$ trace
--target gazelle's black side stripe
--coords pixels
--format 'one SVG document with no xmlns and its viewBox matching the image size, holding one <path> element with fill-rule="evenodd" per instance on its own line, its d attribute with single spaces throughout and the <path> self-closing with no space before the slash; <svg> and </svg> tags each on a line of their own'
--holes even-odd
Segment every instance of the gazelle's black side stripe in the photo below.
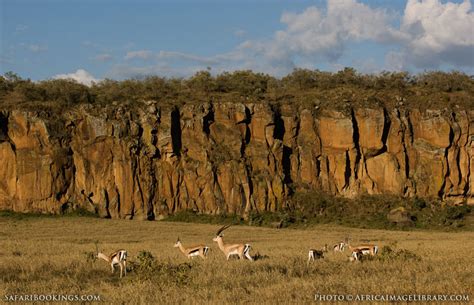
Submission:
<svg viewBox="0 0 474 305">
<path fill-rule="evenodd" d="M 199 248 L 194 250 L 193 250 L 189 252 L 189 255 L 193 254 L 198 253 L 200 249 Z"/>
</svg>

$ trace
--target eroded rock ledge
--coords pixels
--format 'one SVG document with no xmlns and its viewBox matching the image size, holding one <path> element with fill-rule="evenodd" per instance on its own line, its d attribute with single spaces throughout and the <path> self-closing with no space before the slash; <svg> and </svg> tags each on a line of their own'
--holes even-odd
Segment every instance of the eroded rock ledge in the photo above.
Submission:
<svg viewBox="0 0 474 305">
<path fill-rule="evenodd" d="M 58 118 L 35 112 L 11 111 L 0 112 L 0 208 L 23 212 L 59 212 L 66 208 L 81 207 L 98 212 L 103 217 L 148 219 L 186 209 L 212 214 L 227 212 L 245 215 L 250 211 L 275 211 L 287 205 L 290 189 L 307 188 L 320 190 L 336 195 L 350 197 L 359 194 L 392 194 L 404 196 L 436 197 L 448 201 L 473 203 L 474 172 L 474 111 L 463 111 L 369 108 L 349 109 L 343 112 L 312 107 L 293 107 L 289 105 L 214 103 L 180 106 L 160 106 L 153 102 L 148 102 L 138 109 L 130 110 L 120 106 L 110 106 L 105 112 L 90 105 L 83 105 L 67 111 Z"/>
</svg>

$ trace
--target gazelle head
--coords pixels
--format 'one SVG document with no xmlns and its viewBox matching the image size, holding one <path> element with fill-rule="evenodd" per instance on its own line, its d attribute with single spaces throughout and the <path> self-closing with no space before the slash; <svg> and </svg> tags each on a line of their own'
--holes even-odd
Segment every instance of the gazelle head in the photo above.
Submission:
<svg viewBox="0 0 474 305">
<path fill-rule="evenodd" d="M 223 234 L 222 232 L 231 226 L 232 225 L 225 225 L 221 227 L 216 233 L 216 237 L 213 238 L 214 243 L 215 242 L 219 242 L 217 241 L 222 240 Z"/>
<path fill-rule="evenodd" d="M 178 237 L 178 238 L 174 245 L 175 248 L 179 247 L 181 244 L 181 242 L 179 236 Z"/>
</svg>

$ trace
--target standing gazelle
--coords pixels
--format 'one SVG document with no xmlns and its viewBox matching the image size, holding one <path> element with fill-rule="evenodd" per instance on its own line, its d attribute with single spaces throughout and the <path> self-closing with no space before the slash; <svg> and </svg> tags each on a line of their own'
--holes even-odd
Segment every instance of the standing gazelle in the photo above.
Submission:
<svg viewBox="0 0 474 305">
<path fill-rule="evenodd" d="M 353 262 L 356 261 L 360 261 L 363 255 L 361 251 L 359 250 L 354 250 L 351 254 L 350 258 L 349 256 L 349 261 Z"/>
<path fill-rule="evenodd" d="M 356 261 L 360 260 L 360 257 L 365 255 L 369 255 L 374 256 L 378 253 L 378 246 L 373 244 L 366 244 L 353 247 L 352 247 L 349 242 L 347 245 L 349 249 L 351 252 L 351 257 Z"/>
<path fill-rule="evenodd" d="M 347 246 L 345 242 L 342 241 L 338 243 L 333 246 L 333 249 L 334 253 L 339 252 L 339 253 L 343 253 L 345 250 L 346 246 Z"/>
<path fill-rule="evenodd" d="M 254 259 L 251 257 L 249 253 L 251 246 L 248 244 L 225 244 L 223 240 L 223 236 L 222 232 L 231 226 L 229 225 L 225 225 L 219 229 L 216 234 L 216 237 L 213 238 L 213 241 L 217 242 L 218 245 L 220 249 L 225 255 L 228 261 L 231 255 L 238 255 L 240 259 L 248 258 L 251 262 Z"/>
<path fill-rule="evenodd" d="M 118 250 L 109 255 L 107 255 L 103 253 L 98 251 L 97 243 L 96 245 L 97 257 L 106 261 L 111 264 L 112 273 L 114 273 L 115 269 L 115 265 L 119 265 L 120 269 L 120 278 L 122 278 L 123 274 L 123 272 L 125 276 L 127 272 L 126 268 L 127 252 L 128 251 L 121 249 L 123 250 Z"/>
<path fill-rule="evenodd" d="M 191 258 L 196 257 L 194 256 L 199 256 L 204 259 L 206 258 L 209 249 L 210 248 L 204 245 L 197 245 L 186 248 L 183 246 L 181 242 L 179 236 L 177 240 L 173 247 L 179 248 L 179 249 L 186 257 Z"/>
<path fill-rule="evenodd" d="M 323 259 L 324 257 L 324 253 L 328 252 L 328 246 L 326 243 L 325 246 L 320 249 L 321 250 L 315 249 L 310 249 L 308 255 L 308 264 L 316 259 Z"/>
<path fill-rule="evenodd" d="M 349 241 L 349 237 L 345 237 L 344 241 L 341 241 L 333 246 L 333 249 L 334 253 L 338 252 L 342 254 L 344 254 L 343 253 L 348 245 Z"/>
</svg>

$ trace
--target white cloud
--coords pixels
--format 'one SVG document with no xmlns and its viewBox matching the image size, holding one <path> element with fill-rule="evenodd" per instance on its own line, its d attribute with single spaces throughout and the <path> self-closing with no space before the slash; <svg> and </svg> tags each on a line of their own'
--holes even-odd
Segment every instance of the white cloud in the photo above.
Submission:
<svg viewBox="0 0 474 305">
<path fill-rule="evenodd" d="M 146 50 L 133 51 L 126 54 L 125 59 L 139 58 L 154 61 L 152 65 L 144 67 L 122 66 L 113 70 L 113 74 L 119 76 L 157 74 L 188 75 L 196 70 L 201 70 L 209 66 L 216 72 L 250 69 L 279 76 L 289 73 L 297 66 L 316 68 L 320 63 L 330 67 L 342 67 L 341 59 L 350 52 L 350 47 L 355 43 L 370 43 L 381 47 L 385 53 L 385 64 L 378 62 L 370 56 L 352 59 L 354 67 L 365 72 L 377 72 L 383 69 L 396 70 L 412 70 L 443 67 L 460 67 L 466 71 L 474 68 L 474 17 L 470 0 L 465 0 L 461 3 L 443 2 L 436 0 L 408 0 L 404 12 L 399 13 L 378 7 L 374 8 L 355 0 L 327 0 L 324 8 L 312 6 L 298 13 L 285 11 L 280 18 L 283 28 L 266 39 L 244 41 L 229 52 L 210 56 L 199 56 L 194 54 L 171 51 L 161 51 L 156 53 Z M 244 34 L 237 29 L 234 34 L 238 36 Z"/>
<path fill-rule="evenodd" d="M 404 42 L 403 48 L 399 55 L 406 63 L 414 65 L 419 68 L 436 68 L 443 63 L 461 67 L 466 65 L 470 66 L 474 66 L 474 15 L 470 1 L 466 0 L 461 3 L 452 3 L 448 2 L 444 4 L 437 0 L 428 0 L 424 1 L 412 0 L 408 0 L 403 17 L 401 21 L 401 29 L 408 37 Z"/>
<path fill-rule="evenodd" d="M 246 31 L 242 29 L 236 29 L 234 32 L 234 34 L 235 36 L 240 38 L 241 37 L 242 37 L 246 35 Z"/>
<path fill-rule="evenodd" d="M 140 59 L 147 60 L 152 58 L 154 53 L 148 50 L 138 50 L 136 51 L 131 51 L 127 52 L 125 58 L 126 60 L 135 59 Z"/>
<path fill-rule="evenodd" d="M 175 60 L 184 61 L 188 61 L 197 63 L 202 64 L 217 64 L 218 62 L 217 60 L 211 57 L 204 57 L 180 52 L 170 51 L 161 51 L 156 55 L 156 59 L 160 61 Z"/>
<path fill-rule="evenodd" d="M 442 65 L 466 68 L 474 66 L 474 16 L 470 0 L 465 0 L 461 3 L 443 2 L 436 0 L 408 0 L 402 16 L 380 8 L 372 8 L 355 0 L 327 0 L 327 5 L 325 10 L 312 6 L 300 13 L 284 12 L 281 17 L 281 22 L 286 25 L 284 29 L 275 33 L 272 39 L 265 41 L 248 41 L 241 45 L 240 50 L 246 49 L 246 63 L 259 58 L 257 67 L 266 66 L 265 72 L 278 70 L 284 73 L 288 72 L 299 62 L 323 63 L 328 61 L 333 66 L 347 51 L 348 45 L 355 42 L 369 42 L 390 47 L 385 56 L 385 66 L 394 70 L 437 68 Z M 377 67 L 375 62 L 362 58 L 352 63 L 359 69 L 366 71 L 379 71 L 382 67 Z M 400 19 L 400 26 L 395 26 L 396 19 Z"/>
<path fill-rule="evenodd" d="M 132 78 L 136 78 L 140 79 L 152 75 L 157 75 L 171 77 L 186 77 L 191 75 L 199 71 L 203 70 L 203 66 L 186 66 L 176 67 L 166 64 L 159 64 L 147 66 L 139 67 L 120 64 L 122 65 L 116 65 L 107 73 L 106 77 L 111 78 L 125 79 Z"/>
<path fill-rule="evenodd" d="M 23 43 L 19 45 L 23 47 L 24 47 L 28 50 L 34 53 L 38 53 L 40 52 L 47 51 L 48 49 L 48 47 L 44 45 L 36 44 L 25 44 Z"/>
<path fill-rule="evenodd" d="M 316 63 L 327 62 L 332 66 L 344 55 L 348 44 L 354 42 L 374 41 L 378 43 L 391 44 L 405 39 L 405 34 L 395 28 L 392 24 L 395 19 L 395 14 L 380 8 L 373 8 L 353 0 L 328 0 L 326 10 L 314 6 L 308 7 L 302 13 L 284 12 L 279 20 L 285 25 L 285 29 L 275 32 L 271 39 L 255 41 L 245 41 L 232 52 L 233 59 L 229 57 L 230 53 L 223 56 L 238 68 L 250 68 L 256 70 L 278 75 L 284 75 L 302 63 L 306 66 L 312 61 L 314 69 Z M 371 62 L 369 66 L 366 61 L 360 61 L 364 70 L 375 65 Z"/>
<path fill-rule="evenodd" d="M 102 53 L 104 54 L 99 54 L 97 55 L 93 58 L 94 60 L 104 62 L 109 61 L 113 59 L 113 56 L 111 54 L 107 53 Z"/>
<path fill-rule="evenodd" d="M 289 49 L 291 54 L 321 58 L 334 61 L 341 57 L 348 41 L 362 41 L 367 40 L 381 42 L 397 39 L 403 35 L 389 24 L 392 18 L 385 10 L 379 9 L 373 9 L 366 5 L 359 3 L 354 0 L 328 0 L 327 4 L 327 8 L 325 12 L 315 7 L 309 7 L 300 14 L 290 13 L 284 13 L 281 18 L 281 22 L 288 26 L 285 30 L 277 32 L 273 41 L 274 47 Z"/>
<path fill-rule="evenodd" d="M 26 25 L 22 24 L 18 24 L 15 28 L 15 33 L 18 34 L 26 31 L 26 29 L 27 31 L 29 27 Z"/>
<path fill-rule="evenodd" d="M 85 48 L 91 49 L 102 50 L 104 49 L 104 45 L 103 47 L 100 43 L 98 43 L 88 40 L 86 40 L 81 42 L 81 46 Z"/>
<path fill-rule="evenodd" d="M 83 84 L 87 86 L 91 86 L 93 82 L 94 83 L 97 83 L 99 80 L 95 78 L 95 77 L 85 70 L 83 69 L 79 69 L 73 73 L 65 74 L 60 74 L 53 76 L 53 79 L 71 79 L 79 83 Z"/>
<path fill-rule="evenodd" d="M 401 52 L 393 51 L 389 51 L 385 56 L 385 62 L 386 70 L 397 71 L 403 71 L 408 69 L 404 56 Z"/>
</svg>

